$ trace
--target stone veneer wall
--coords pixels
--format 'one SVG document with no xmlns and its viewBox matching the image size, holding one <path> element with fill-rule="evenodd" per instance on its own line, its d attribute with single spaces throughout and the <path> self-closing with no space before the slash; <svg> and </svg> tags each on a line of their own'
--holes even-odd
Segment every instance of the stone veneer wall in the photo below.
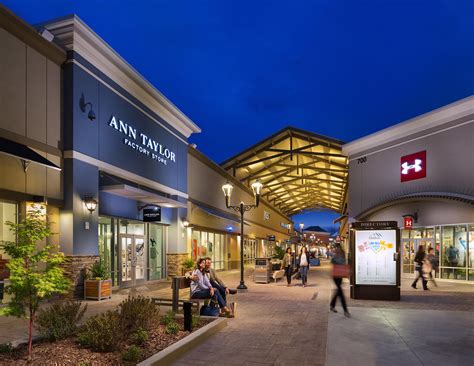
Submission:
<svg viewBox="0 0 474 366">
<path fill-rule="evenodd" d="M 175 276 L 182 276 L 183 262 L 191 256 L 187 253 L 168 253 L 167 256 L 167 278 L 171 278 Z"/>
<path fill-rule="evenodd" d="M 99 260 L 99 256 L 66 256 L 67 261 L 64 266 L 66 275 L 72 282 L 72 288 L 69 296 L 76 298 L 84 298 L 84 281 L 87 269 L 91 267 L 93 263 Z"/>
</svg>

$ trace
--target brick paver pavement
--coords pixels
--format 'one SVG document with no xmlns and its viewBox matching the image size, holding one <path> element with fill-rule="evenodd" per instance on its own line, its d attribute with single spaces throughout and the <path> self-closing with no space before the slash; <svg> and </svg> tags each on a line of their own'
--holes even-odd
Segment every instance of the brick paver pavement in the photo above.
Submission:
<svg viewBox="0 0 474 366">
<path fill-rule="evenodd" d="M 333 286 L 330 276 L 330 267 L 327 262 L 323 262 L 321 267 L 312 268 L 309 274 L 309 287 L 302 288 L 299 281 L 293 281 L 293 286 L 288 288 L 284 279 L 276 284 L 254 284 L 251 278 L 251 268 L 246 268 L 246 280 L 249 290 L 231 297 L 231 301 L 237 301 L 237 318 L 229 319 L 228 326 L 176 362 L 178 366 L 211 364 L 230 365 L 260 365 L 264 364 L 285 365 L 291 364 L 312 365 L 325 365 L 328 324 L 328 307 L 330 295 Z M 430 309 L 442 311 L 474 311 L 474 288 L 472 284 L 448 282 L 439 282 L 439 287 L 429 292 L 410 289 L 410 279 L 403 279 L 402 284 L 402 301 L 398 302 L 352 300 L 348 298 L 348 281 L 344 286 L 349 308 L 410 309 Z M 102 301 L 85 301 L 89 306 L 86 317 L 115 307 L 130 293 L 167 298 L 171 297 L 170 282 L 143 285 L 137 288 L 114 293 L 112 300 Z M 26 323 L 19 319 L 0 316 L 0 343 L 12 342 L 26 339 Z M 229 287 L 235 287 L 240 281 L 239 271 L 228 271 L 220 274 Z M 189 294 L 189 289 L 184 289 L 181 294 L 182 299 Z M 337 321 L 345 319 L 341 314 L 333 314 L 342 318 Z"/>
<path fill-rule="evenodd" d="M 237 317 L 229 320 L 228 326 L 176 362 L 177 366 L 203 365 L 208 364 L 231 365 L 289 365 L 293 364 L 304 365 L 324 365 L 325 361 L 329 295 L 331 287 L 329 279 L 329 271 L 324 268 L 314 268 L 310 271 L 308 280 L 309 286 L 303 288 L 300 281 L 294 280 L 291 287 L 286 287 L 286 280 L 273 284 L 254 284 L 249 277 L 245 280 L 249 290 L 236 295 L 234 300 L 238 302 Z M 231 276 L 222 276 L 228 286 L 238 284 L 238 273 Z"/>
</svg>

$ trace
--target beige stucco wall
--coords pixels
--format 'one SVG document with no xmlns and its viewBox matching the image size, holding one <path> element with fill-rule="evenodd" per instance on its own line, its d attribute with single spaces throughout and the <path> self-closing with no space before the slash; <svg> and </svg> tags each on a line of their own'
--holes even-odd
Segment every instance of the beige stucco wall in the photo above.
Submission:
<svg viewBox="0 0 474 366">
<path fill-rule="evenodd" d="M 191 200 L 197 201 L 213 208 L 229 214 L 240 215 L 236 212 L 225 207 L 225 201 L 221 186 L 230 178 L 224 170 L 220 173 L 190 153 L 188 153 L 188 193 Z M 291 223 L 290 219 L 276 211 L 269 205 L 261 202 L 258 208 L 255 208 L 245 213 L 245 220 L 248 225 L 245 225 L 245 235 L 256 238 L 265 238 L 269 235 L 276 235 L 277 240 L 283 240 L 289 238 L 288 231 L 281 226 L 281 223 Z M 219 219 L 213 215 L 203 214 L 199 208 L 192 205 L 188 209 L 188 220 L 193 224 L 225 231 L 227 226 L 233 226 L 235 232 L 240 232 L 240 224 L 234 221 L 223 219 Z M 242 201 L 247 204 L 254 204 L 254 196 L 231 181 L 234 186 L 231 199 L 231 205 L 237 205 Z M 269 213 L 269 218 L 265 219 L 264 211 Z"/>
<path fill-rule="evenodd" d="M 44 157 L 61 167 L 61 67 L 4 29 L 0 27 L 0 109 L 2 113 L 0 119 L 0 137 L 20 143 L 28 146 Z M 49 198 L 62 199 L 61 173 L 32 163 L 25 174 L 18 159 L 0 154 L 0 189 L 35 195 L 45 196 Z"/>
</svg>

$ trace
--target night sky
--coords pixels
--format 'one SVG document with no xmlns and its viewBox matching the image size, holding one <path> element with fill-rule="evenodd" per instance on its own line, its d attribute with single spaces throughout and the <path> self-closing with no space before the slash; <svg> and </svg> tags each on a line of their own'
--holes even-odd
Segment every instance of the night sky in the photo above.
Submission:
<svg viewBox="0 0 474 366">
<path fill-rule="evenodd" d="M 75 13 L 199 126 L 203 133 L 190 138 L 201 151 L 218 163 L 284 127 L 290 125 L 343 140 L 350 141 L 402 121 L 474 94 L 474 0 L 391 1 L 387 0 L 267 1 L 115 1 L 111 0 L 79 1 L 43 1 L 8 0 L 2 2 L 26 21 L 33 24 L 53 18 Z M 334 214 L 313 213 L 294 217 L 296 224 L 329 226 Z"/>
</svg>

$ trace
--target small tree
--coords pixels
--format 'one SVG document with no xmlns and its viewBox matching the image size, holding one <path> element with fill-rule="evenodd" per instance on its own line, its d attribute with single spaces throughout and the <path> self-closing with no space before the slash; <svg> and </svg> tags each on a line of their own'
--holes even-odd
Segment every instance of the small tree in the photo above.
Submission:
<svg viewBox="0 0 474 366">
<path fill-rule="evenodd" d="M 6 289 L 7 293 L 11 295 L 11 300 L 7 307 L 6 314 L 12 316 L 29 318 L 28 358 L 31 359 L 32 351 L 32 334 L 35 315 L 39 307 L 40 301 L 58 293 L 67 293 L 70 283 L 64 275 L 64 271 L 60 266 L 65 260 L 63 253 L 52 253 L 53 246 L 45 244 L 41 249 L 38 244 L 48 238 L 52 233 L 40 208 L 33 206 L 33 210 L 29 212 L 23 221 L 19 223 L 5 222 L 17 239 L 16 241 L 3 241 L 4 250 L 10 257 L 8 265 L 10 272 L 9 284 Z"/>
<path fill-rule="evenodd" d="M 273 258 L 282 260 L 286 251 L 282 248 L 276 245 L 275 245 L 274 249 L 274 253 Z"/>
</svg>

